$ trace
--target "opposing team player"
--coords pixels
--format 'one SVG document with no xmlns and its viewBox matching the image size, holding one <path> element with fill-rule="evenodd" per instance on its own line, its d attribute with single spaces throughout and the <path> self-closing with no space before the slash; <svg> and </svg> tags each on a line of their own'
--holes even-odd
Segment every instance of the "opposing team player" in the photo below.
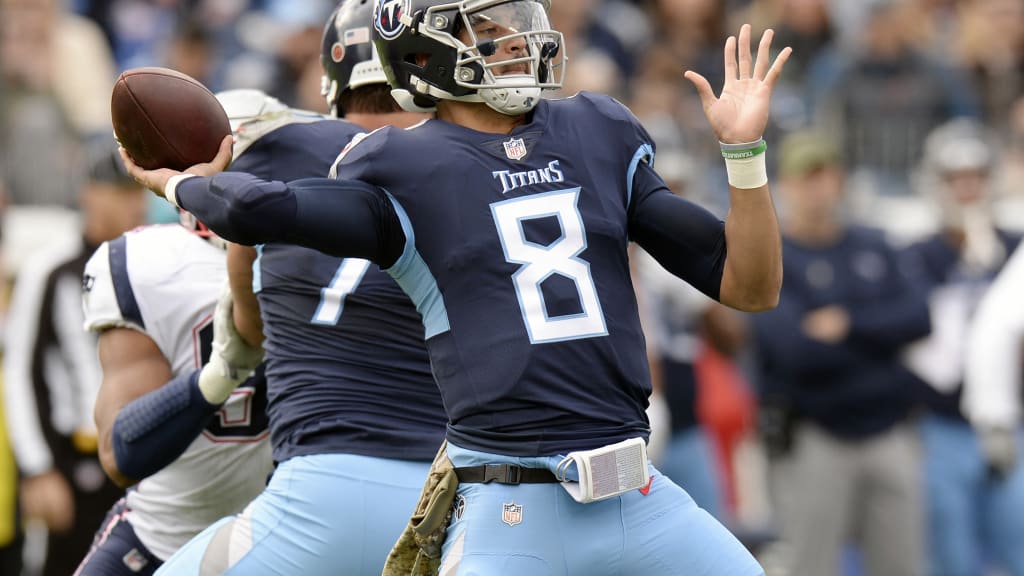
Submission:
<svg viewBox="0 0 1024 576">
<path fill-rule="evenodd" d="M 187 213 L 183 213 L 183 223 L 140 228 L 101 245 L 85 266 L 84 303 L 86 328 L 99 333 L 99 358 L 104 373 L 95 408 L 102 464 L 108 475 L 124 487 L 137 483 L 109 513 L 75 576 L 123 576 L 150 575 L 183 544 L 220 517 L 241 511 L 264 487 L 272 466 L 267 425 L 265 381 L 260 373 L 246 380 L 260 362 L 263 349 L 247 346 L 233 329 L 230 293 L 224 293 L 227 280 L 224 244 Z"/>
<path fill-rule="evenodd" d="M 770 65 L 771 32 L 763 36 L 755 63 L 747 27 L 726 44 L 726 84 L 719 99 L 703 77 L 690 72 L 727 159 L 732 206 L 727 224 L 670 192 L 651 167 L 654 151 L 649 136 L 627 109 L 608 97 L 584 93 L 562 101 L 541 100 L 541 89 L 559 86 L 564 58 L 561 35 L 549 27 L 544 2 L 526 0 L 443 3 L 436 0 L 377 0 L 373 33 L 390 82 L 405 109 L 437 109 L 437 118 L 410 130 L 380 129 L 353 146 L 336 166 L 339 179 L 267 183 L 247 174 L 227 173 L 207 178 L 165 170 L 144 171 L 123 157 L 136 178 L 238 242 L 290 241 L 341 255 L 369 258 L 385 268 L 411 296 L 423 318 L 431 363 L 449 413 L 448 452 L 461 482 L 444 549 L 441 574 L 762 574 L 762 569 L 726 529 L 693 503 L 686 493 L 647 465 L 643 447 L 648 431 L 644 410 L 650 390 L 648 367 L 627 262 L 627 241 L 634 239 L 666 267 L 712 297 L 739 309 L 760 310 L 775 305 L 781 280 L 779 231 L 767 184 L 762 133 L 767 122 L 770 94 L 789 52 L 788 48 Z M 216 162 L 227 166 L 230 152 L 226 141 Z"/>
<path fill-rule="evenodd" d="M 268 243 L 260 247 L 255 270 L 236 254 L 245 247 L 230 246 L 229 269 L 241 264 L 238 272 L 254 271 L 265 336 L 271 436 L 277 470 L 267 489 L 240 516 L 217 523 L 186 546 L 161 569 L 160 574 L 319 575 L 379 575 L 389 551 L 412 511 L 431 462 L 443 439 L 447 419 L 423 342 L 423 324 L 411 301 L 391 278 L 367 260 L 337 258 L 289 244 Z M 271 180 L 287 180 L 326 175 L 339 152 L 354 134 L 389 124 L 406 127 L 427 117 L 405 112 L 395 103 L 371 44 L 372 2 L 345 0 L 327 22 L 323 41 L 324 93 L 336 116 L 353 119 L 356 123 L 328 119 L 290 110 L 254 90 L 218 94 L 236 127 L 233 167 Z M 259 324 L 241 319 L 243 327 Z"/>
</svg>

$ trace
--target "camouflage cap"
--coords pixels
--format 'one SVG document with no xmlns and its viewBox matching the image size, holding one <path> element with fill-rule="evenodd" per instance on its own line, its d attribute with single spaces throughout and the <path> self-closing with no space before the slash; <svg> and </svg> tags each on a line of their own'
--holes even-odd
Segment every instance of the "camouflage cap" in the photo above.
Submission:
<svg viewBox="0 0 1024 576">
<path fill-rule="evenodd" d="M 778 159 L 778 172 L 781 177 L 799 177 L 807 175 L 817 169 L 828 166 L 842 166 L 842 157 L 835 140 L 819 132 L 807 131 L 792 132 L 784 137 L 779 147 Z"/>
</svg>

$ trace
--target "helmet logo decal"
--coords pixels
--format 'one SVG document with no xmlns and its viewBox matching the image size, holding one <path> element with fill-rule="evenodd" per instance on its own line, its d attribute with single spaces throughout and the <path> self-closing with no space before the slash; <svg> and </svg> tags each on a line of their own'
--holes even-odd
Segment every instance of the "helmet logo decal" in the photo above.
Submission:
<svg viewBox="0 0 1024 576">
<path fill-rule="evenodd" d="M 345 53 L 345 49 L 343 45 L 339 42 L 335 42 L 331 48 L 331 57 L 334 63 L 340 63 L 344 58 Z"/>
<path fill-rule="evenodd" d="M 409 0 L 377 0 L 374 17 L 374 26 L 383 38 L 389 40 L 396 38 L 404 31 L 405 25 L 401 22 L 401 18 L 409 11 Z"/>
</svg>

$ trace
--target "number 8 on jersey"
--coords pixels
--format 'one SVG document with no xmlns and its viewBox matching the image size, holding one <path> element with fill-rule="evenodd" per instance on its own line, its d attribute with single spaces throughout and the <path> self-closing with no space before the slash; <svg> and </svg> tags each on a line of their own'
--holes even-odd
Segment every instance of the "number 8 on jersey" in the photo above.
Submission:
<svg viewBox="0 0 1024 576">
<path fill-rule="evenodd" d="M 531 343 L 548 343 L 607 335 L 607 327 L 589 264 L 577 256 L 587 248 L 583 219 L 577 206 L 580 188 L 574 188 L 501 201 L 490 205 L 507 262 L 523 265 L 511 276 Z M 545 302 L 541 283 L 557 273 L 575 284 L 582 313 L 550 317 Z M 526 220 L 557 217 L 562 235 L 547 246 L 527 240 L 522 223 Z"/>
</svg>

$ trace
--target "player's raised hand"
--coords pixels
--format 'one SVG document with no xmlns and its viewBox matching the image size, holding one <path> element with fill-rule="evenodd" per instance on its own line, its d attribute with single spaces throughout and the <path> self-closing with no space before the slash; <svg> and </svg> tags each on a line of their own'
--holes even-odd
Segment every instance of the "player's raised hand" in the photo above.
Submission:
<svg viewBox="0 0 1024 576">
<path fill-rule="evenodd" d="M 209 162 L 195 165 L 188 168 L 183 172 L 167 168 L 160 168 L 152 170 L 146 170 L 136 165 L 124 148 L 119 149 L 122 160 L 129 174 L 141 185 L 162 197 L 166 197 L 164 192 L 170 178 L 182 174 L 191 174 L 199 176 L 212 176 L 226 169 L 232 159 L 233 136 L 228 135 L 222 141 L 216 157 Z"/>
<path fill-rule="evenodd" d="M 728 144 L 753 142 L 761 138 L 767 124 L 771 92 L 791 52 L 789 47 L 782 50 L 769 67 L 770 51 L 773 34 L 771 29 L 765 31 L 761 39 L 754 62 L 750 47 L 751 26 L 745 23 L 741 28 L 738 39 L 732 35 L 727 39 L 724 52 L 725 80 L 721 95 L 716 98 L 707 78 L 689 69 L 684 76 L 695 85 L 701 99 L 704 111 L 714 131 L 721 142 Z"/>
</svg>

